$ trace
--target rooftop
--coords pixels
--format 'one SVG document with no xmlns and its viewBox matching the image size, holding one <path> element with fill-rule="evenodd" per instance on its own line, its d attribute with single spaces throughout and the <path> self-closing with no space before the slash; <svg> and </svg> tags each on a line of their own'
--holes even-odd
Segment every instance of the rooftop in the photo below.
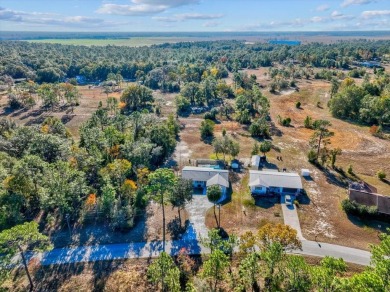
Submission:
<svg viewBox="0 0 390 292">
<path fill-rule="evenodd" d="M 217 184 L 220 185 L 227 187 L 229 186 L 229 174 L 228 170 L 210 168 L 208 167 L 195 167 L 187 166 L 183 168 L 182 173 L 182 177 L 186 179 L 191 179 L 194 181 L 206 181 L 208 186 Z"/>
<path fill-rule="evenodd" d="M 267 187 L 280 187 L 287 188 L 302 189 L 302 184 L 301 177 L 296 173 L 279 172 L 271 171 L 262 171 L 250 170 L 250 179 L 249 186 L 256 186 L 261 185 Z"/>
</svg>

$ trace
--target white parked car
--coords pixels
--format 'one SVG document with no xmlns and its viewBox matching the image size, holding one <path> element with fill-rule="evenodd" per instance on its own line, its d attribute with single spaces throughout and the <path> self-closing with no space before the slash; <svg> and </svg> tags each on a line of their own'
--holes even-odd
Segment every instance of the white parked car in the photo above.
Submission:
<svg viewBox="0 0 390 292">
<path fill-rule="evenodd" d="M 293 204 L 292 199 L 290 195 L 286 195 L 285 197 L 285 201 L 286 205 L 292 205 Z"/>
</svg>

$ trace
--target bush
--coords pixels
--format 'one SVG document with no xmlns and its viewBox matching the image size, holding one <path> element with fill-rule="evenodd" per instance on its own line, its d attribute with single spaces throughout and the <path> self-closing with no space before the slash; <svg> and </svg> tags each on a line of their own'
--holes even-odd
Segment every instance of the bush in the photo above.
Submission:
<svg viewBox="0 0 390 292">
<path fill-rule="evenodd" d="M 308 161 L 311 163 L 316 163 L 317 161 L 317 154 L 315 150 L 311 149 L 308 153 Z"/>
<path fill-rule="evenodd" d="M 287 117 L 288 118 L 283 119 L 282 124 L 283 126 L 288 127 L 291 125 L 291 118 Z"/>
<path fill-rule="evenodd" d="M 283 126 L 288 127 L 291 125 L 291 118 L 287 117 L 288 118 L 282 118 L 279 114 L 278 117 L 277 116 L 279 124 Z"/>
<path fill-rule="evenodd" d="M 186 98 L 180 95 L 179 94 L 176 98 L 176 101 L 177 113 L 182 113 L 188 111 L 190 107 L 190 101 Z"/>
<path fill-rule="evenodd" d="M 345 212 L 353 215 L 362 216 L 368 215 L 370 216 L 374 216 L 378 215 L 377 208 L 374 206 L 367 206 L 360 204 L 359 204 L 355 201 L 351 201 L 348 199 L 346 199 L 342 201 L 342 207 Z"/>
<path fill-rule="evenodd" d="M 309 116 L 307 116 L 304 121 L 304 127 L 309 129 L 313 128 L 312 118 Z"/>
<path fill-rule="evenodd" d="M 214 122 L 210 120 L 207 119 L 207 120 L 202 121 L 200 129 L 201 133 L 201 138 L 204 140 L 213 136 L 214 128 Z"/>
<path fill-rule="evenodd" d="M 352 165 L 349 165 L 349 166 L 347 170 L 348 174 L 353 175 L 354 174 L 353 170 Z"/>
<path fill-rule="evenodd" d="M 380 180 L 384 180 L 386 177 L 386 172 L 385 174 L 384 170 L 380 170 L 377 172 L 377 176 Z"/>
<path fill-rule="evenodd" d="M 301 108 L 301 102 L 298 101 L 296 104 L 296 108 L 299 108 L 297 109 Z"/>
<path fill-rule="evenodd" d="M 215 120 L 216 118 L 217 113 L 218 115 L 218 109 L 216 108 L 212 108 L 210 112 L 206 112 L 204 116 L 204 119 L 207 120 L 207 119 L 210 120 Z"/>
</svg>

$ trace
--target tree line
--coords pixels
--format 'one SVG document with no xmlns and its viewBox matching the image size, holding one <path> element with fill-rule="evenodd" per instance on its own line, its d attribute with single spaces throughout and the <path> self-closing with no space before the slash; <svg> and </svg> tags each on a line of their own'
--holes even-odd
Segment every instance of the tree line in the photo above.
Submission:
<svg viewBox="0 0 390 292">
<path fill-rule="evenodd" d="M 283 46 L 260 43 L 248 45 L 238 41 L 220 41 L 168 44 L 137 48 L 112 46 L 98 47 L 74 46 L 7 41 L 0 42 L 0 75 L 6 75 L 15 79 L 20 78 L 25 78 L 42 83 L 60 82 L 65 78 L 73 78 L 80 75 L 91 81 L 106 80 L 109 73 L 118 74 L 127 79 L 141 80 L 153 89 L 157 87 L 176 92 L 182 81 L 188 82 L 192 81 L 199 82 L 205 69 L 218 70 L 218 75 L 223 76 L 230 72 L 236 72 L 240 69 L 247 68 L 269 67 L 276 62 L 294 61 L 306 66 L 325 68 L 340 68 L 347 69 L 356 61 L 380 58 L 389 53 L 389 42 L 384 40 L 376 41 L 357 40 L 332 44 L 313 43 L 297 46 Z"/>
</svg>

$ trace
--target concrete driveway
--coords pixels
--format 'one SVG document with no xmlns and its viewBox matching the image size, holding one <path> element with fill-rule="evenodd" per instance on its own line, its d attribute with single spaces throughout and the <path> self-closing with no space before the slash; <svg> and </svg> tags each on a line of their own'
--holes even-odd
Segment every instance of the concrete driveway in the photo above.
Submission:
<svg viewBox="0 0 390 292">
<path fill-rule="evenodd" d="M 288 205 L 286 204 L 285 199 L 285 195 L 281 195 L 281 204 L 284 220 L 284 225 L 288 225 L 297 231 L 297 235 L 300 240 L 305 240 L 305 238 L 303 237 L 300 225 L 299 218 L 297 212 L 296 207 L 294 204 Z M 292 203 L 296 197 L 292 196 L 291 195 Z"/>
</svg>

